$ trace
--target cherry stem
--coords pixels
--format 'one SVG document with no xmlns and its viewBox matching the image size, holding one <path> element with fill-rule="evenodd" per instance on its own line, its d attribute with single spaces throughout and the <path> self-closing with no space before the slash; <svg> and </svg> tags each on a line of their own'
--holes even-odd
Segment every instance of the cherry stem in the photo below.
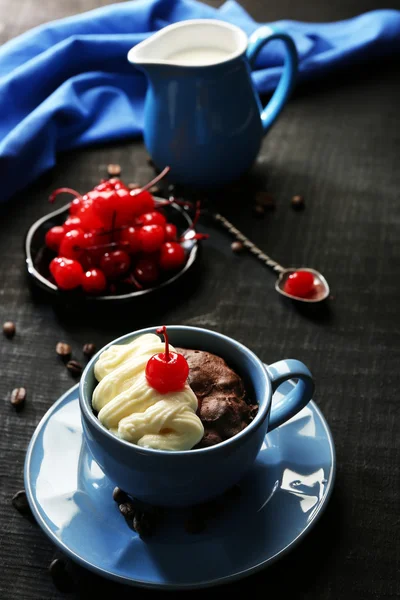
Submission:
<svg viewBox="0 0 400 600">
<path fill-rule="evenodd" d="M 49 203 L 54 203 L 55 200 L 58 195 L 62 193 L 68 193 L 73 195 L 78 199 L 83 201 L 83 199 L 80 193 L 75 190 L 71 188 L 66 187 L 62 187 L 57 189 L 53 191 L 49 198 Z"/>
<path fill-rule="evenodd" d="M 164 335 L 165 345 L 165 358 L 166 362 L 169 362 L 170 358 L 169 351 L 169 342 L 168 337 L 167 330 L 166 326 L 162 326 L 156 330 L 156 333 L 159 334 Z"/>
<path fill-rule="evenodd" d="M 131 274 L 130 272 L 129 277 L 124 280 L 126 283 L 135 285 L 139 290 L 143 289 L 143 287 L 137 280 L 134 276 L 132 272 Z"/>
<path fill-rule="evenodd" d="M 195 208 L 195 213 L 192 223 L 188 229 L 190 230 L 195 228 L 196 225 L 199 219 L 201 212 L 201 203 L 199 199 L 196 203 Z"/>
<path fill-rule="evenodd" d="M 133 196 L 134 196 L 142 192 L 147 190 L 157 183 L 167 175 L 170 170 L 170 166 L 166 166 L 160 173 L 144 186 L 135 190 L 133 190 L 129 193 Z"/>
</svg>

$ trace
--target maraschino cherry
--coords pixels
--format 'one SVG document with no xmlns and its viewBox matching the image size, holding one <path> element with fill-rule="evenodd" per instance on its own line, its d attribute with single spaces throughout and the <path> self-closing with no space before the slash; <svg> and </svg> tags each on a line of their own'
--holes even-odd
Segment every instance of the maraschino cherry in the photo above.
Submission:
<svg viewBox="0 0 400 600">
<path fill-rule="evenodd" d="M 314 276 L 311 272 L 302 270 L 298 270 L 290 274 L 287 279 L 284 285 L 284 291 L 289 295 L 301 298 L 306 298 L 309 294 L 313 292 L 314 288 Z"/>
<path fill-rule="evenodd" d="M 178 391 L 184 388 L 189 372 L 189 366 L 183 355 L 169 350 L 169 344 L 166 326 L 156 329 L 156 333 L 164 335 L 165 343 L 165 352 L 156 354 L 151 357 L 147 363 L 146 370 L 146 377 L 148 384 L 162 394 Z"/>
</svg>

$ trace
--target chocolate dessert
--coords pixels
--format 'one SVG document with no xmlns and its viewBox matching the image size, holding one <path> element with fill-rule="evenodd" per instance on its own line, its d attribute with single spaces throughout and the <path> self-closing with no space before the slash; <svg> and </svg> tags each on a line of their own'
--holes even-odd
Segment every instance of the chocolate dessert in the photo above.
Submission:
<svg viewBox="0 0 400 600">
<path fill-rule="evenodd" d="M 176 348 L 177 352 L 183 354 L 189 365 L 189 373 L 188 382 L 198 400 L 198 414 L 204 426 L 204 436 L 195 448 L 203 448 L 217 444 L 232 437 L 244 429 L 254 418 L 258 409 L 258 405 L 251 402 L 247 395 L 242 379 L 235 371 L 228 366 L 224 359 L 208 352 L 197 350 L 181 348 Z"/>
</svg>

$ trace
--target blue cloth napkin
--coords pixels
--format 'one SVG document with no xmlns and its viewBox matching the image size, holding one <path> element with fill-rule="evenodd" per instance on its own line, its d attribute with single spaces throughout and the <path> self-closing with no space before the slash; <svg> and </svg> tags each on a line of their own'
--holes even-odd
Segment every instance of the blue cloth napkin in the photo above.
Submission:
<svg viewBox="0 0 400 600">
<path fill-rule="evenodd" d="M 2 183 L 0 200 L 4 201 L 55 164 L 57 152 L 96 143 L 141 135 L 143 124 L 143 102 L 146 90 L 146 78 L 127 62 L 126 54 L 130 48 L 161 28 L 171 23 L 191 18 L 207 18 L 224 20 L 239 26 L 249 35 L 259 26 L 237 2 L 229 0 L 217 10 L 194 0 L 137 0 L 112 5 L 38 27 L 4 44 L 0 49 L 0 173 Z M 300 58 L 299 80 L 306 80 L 351 62 L 400 52 L 400 12 L 393 10 L 376 10 L 345 21 L 327 24 L 299 22 L 284 20 L 268 24 L 288 33 L 294 38 Z M 280 44 L 270 44 L 260 53 L 253 76 L 256 87 L 262 93 L 270 92 L 275 86 L 281 73 L 282 57 Z"/>
</svg>

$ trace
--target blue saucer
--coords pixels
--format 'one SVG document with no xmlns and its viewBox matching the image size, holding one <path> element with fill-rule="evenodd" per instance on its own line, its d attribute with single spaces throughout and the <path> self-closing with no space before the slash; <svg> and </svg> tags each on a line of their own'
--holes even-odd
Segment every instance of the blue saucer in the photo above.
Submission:
<svg viewBox="0 0 400 600">
<path fill-rule="evenodd" d="M 185 533 L 182 513 L 172 511 L 155 535 L 145 542 L 127 526 L 112 498 L 113 485 L 93 460 L 84 443 L 78 401 L 78 386 L 74 386 L 51 407 L 38 425 L 28 448 L 25 465 L 25 487 L 34 516 L 49 538 L 75 561 L 99 574 L 122 583 L 164 589 L 184 589 L 204 587 L 235 580 L 255 572 L 277 560 L 297 544 L 320 516 L 332 491 L 335 471 L 335 455 L 332 437 L 323 415 L 313 401 L 287 423 L 268 434 L 255 465 L 241 484 L 241 495 L 228 503 L 222 514 L 210 521 L 205 532 L 198 534 Z"/>
</svg>

